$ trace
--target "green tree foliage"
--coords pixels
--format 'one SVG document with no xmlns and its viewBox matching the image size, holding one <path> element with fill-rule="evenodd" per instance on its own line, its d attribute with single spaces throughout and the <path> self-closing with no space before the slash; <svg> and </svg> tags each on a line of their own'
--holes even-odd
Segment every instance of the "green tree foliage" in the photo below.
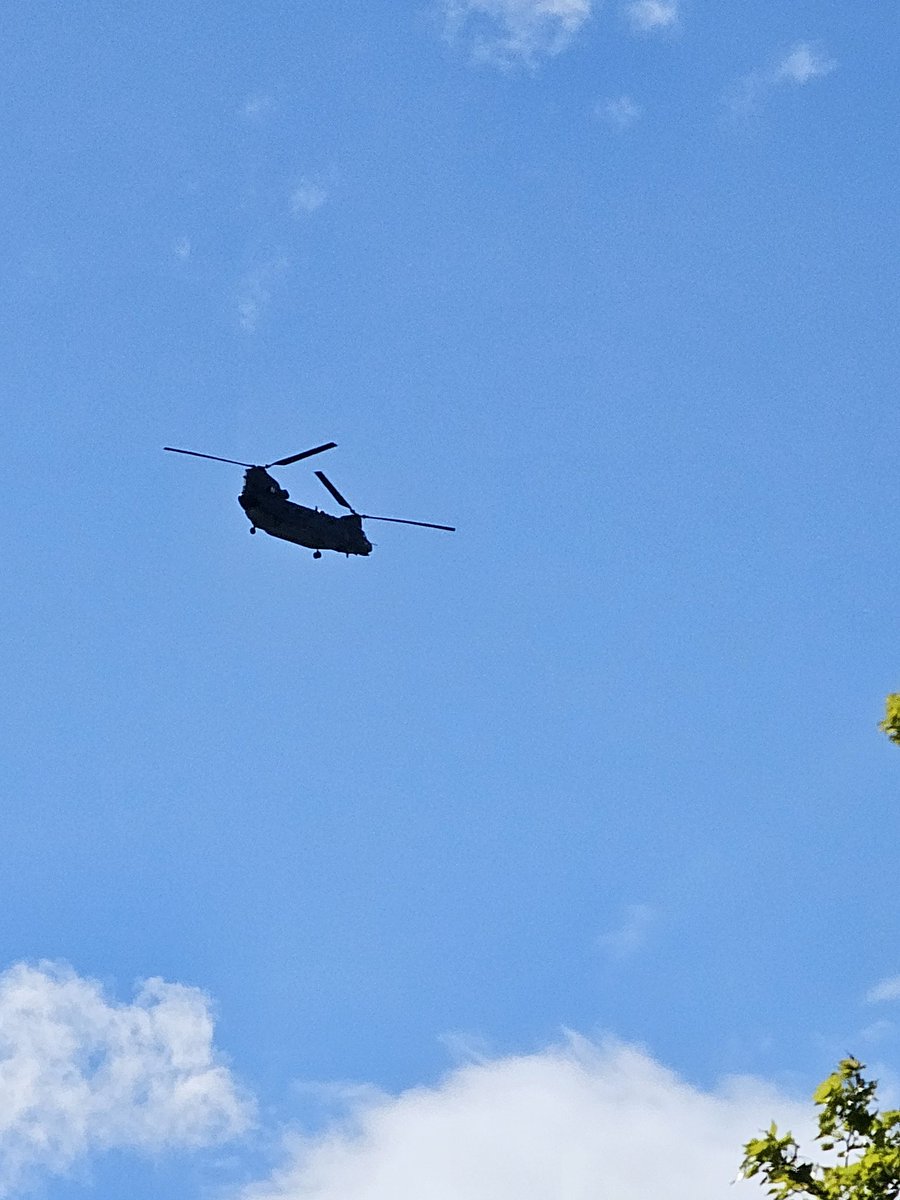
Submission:
<svg viewBox="0 0 900 1200">
<path fill-rule="evenodd" d="M 900 694 L 889 694 L 886 700 L 886 715 L 884 720 L 880 723 L 879 728 L 894 742 L 900 745 Z"/>
<path fill-rule="evenodd" d="M 837 1070 L 816 1089 L 812 1099 L 819 1108 L 817 1142 L 832 1161 L 824 1165 L 801 1159 L 798 1145 L 791 1134 L 780 1135 L 774 1122 L 764 1136 L 747 1142 L 740 1174 L 745 1178 L 761 1176 L 770 1195 L 780 1200 L 803 1196 L 817 1200 L 895 1200 L 900 1194 L 900 1110 L 878 1111 L 876 1105 L 877 1082 L 868 1080 L 863 1076 L 864 1064 L 851 1057 L 840 1062 Z"/>
</svg>

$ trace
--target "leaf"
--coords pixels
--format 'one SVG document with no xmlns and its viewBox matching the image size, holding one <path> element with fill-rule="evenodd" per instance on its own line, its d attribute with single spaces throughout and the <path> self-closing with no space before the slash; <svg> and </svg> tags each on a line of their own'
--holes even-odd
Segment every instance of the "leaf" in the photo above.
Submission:
<svg viewBox="0 0 900 1200">
<path fill-rule="evenodd" d="M 900 744 L 900 692 L 886 696 L 886 714 L 884 719 L 878 726 L 893 742 Z"/>
<path fill-rule="evenodd" d="M 813 1094 L 813 1100 L 815 1104 L 820 1105 L 826 1104 L 835 1092 L 840 1090 L 842 1084 L 842 1080 L 840 1075 L 836 1073 L 830 1076 L 817 1087 Z"/>
</svg>

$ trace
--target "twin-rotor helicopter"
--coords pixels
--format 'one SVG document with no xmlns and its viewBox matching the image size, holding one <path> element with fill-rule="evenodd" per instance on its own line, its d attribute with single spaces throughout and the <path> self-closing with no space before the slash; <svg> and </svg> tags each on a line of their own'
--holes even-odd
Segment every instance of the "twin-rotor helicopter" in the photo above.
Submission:
<svg viewBox="0 0 900 1200">
<path fill-rule="evenodd" d="M 291 502 L 288 494 L 268 472 L 271 467 L 287 466 L 336 447 L 336 443 L 330 442 L 264 465 L 256 465 L 184 449 L 165 447 L 167 451 L 245 467 L 244 485 L 238 501 L 251 523 L 251 534 L 261 529 L 272 536 L 312 549 L 314 558 L 321 559 L 323 550 L 330 550 L 347 555 L 369 556 L 373 547 L 362 527 L 362 520 L 376 520 L 455 532 L 455 527 L 427 522 L 358 513 L 322 471 L 316 471 L 315 475 L 340 506 L 348 510 L 348 516 L 338 516 Z"/>
</svg>

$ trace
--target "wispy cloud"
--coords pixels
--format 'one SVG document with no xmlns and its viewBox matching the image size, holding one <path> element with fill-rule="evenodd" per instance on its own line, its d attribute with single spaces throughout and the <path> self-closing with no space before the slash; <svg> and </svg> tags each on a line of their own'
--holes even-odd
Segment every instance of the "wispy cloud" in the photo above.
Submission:
<svg viewBox="0 0 900 1200">
<path fill-rule="evenodd" d="M 800 42 L 768 68 L 753 71 L 739 79 L 727 92 L 724 98 L 726 109 L 733 119 L 747 120 L 759 115 L 767 97 L 774 89 L 784 86 L 803 86 L 811 80 L 829 75 L 835 68 L 837 63 L 808 42 Z"/>
<path fill-rule="evenodd" d="M 277 256 L 259 264 L 247 272 L 241 279 L 237 292 L 238 323 L 245 333 L 251 334 L 256 332 L 260 319 L 271 302 L 273 288 L 277 281 L 286 274 L 289 264 L 285 256 Z"/>
<path fill-rule="evenodd" d="M 444 0 L 445 33 L 449 41 L 466 43 L 474 61 L 505 67 L 520 65 L 534 67 L 543 59 L 561 53 L 591 16 L 593 0 Z"/>
<path fill-rule="evenodd" d="M 290 196 L 290 208 L 294 216 L 301 216 L 311 213 L 323 206 L 328 198 L 328 191 L 318 180 L 309 178 L 302 178 Z"/>
<path fill-rule="evenodd" d="M 274 112 L 278 105 L 271 95 L 259 94 L 247 98 L 241 108 L 241 114 L 244 119 L 251 122 L 260 121 Z"/>
<path fill-rule="evenodd" d="M 652 906 L 645 904 L 631 904 L 626 907 L 619 923 L 610 930 L 601 935 L 598 941 L 600 947 L 616 958 L 628 957 L 640 950 L 646 943 L 653 927 L 658 919 L 658 914 Z"/>
<path fill-rule="evenodd" d="M 182 236 L 175 241 L 173 248 L 174 253 L 176 257 L 183 261 L 187 260 L 191 257 L 192 249 L 192 245 L 190 239 L 186 236 Z"/>
<path fill-rule="evenodd" d="M 612 1196 L 624 1200 L 663 1196 L 668 1200 L 721 1200 L 762 1196 L 755 1183 L 739 1183 L 732 1190 L 742 1144 L 775 1118 L 802 1136 L 809 1126 L 805 1103 L 798 1106 L 763 1082 L 747 1079 L 731 1080 L 710 1091 L 691 1086 L 638 1049 L 613 1042 L 598 1044 L 571 1035 L 564 1043 L 535 1054 L 465 1063 L 432 1087 L 413 1088 L 397 1096 L 366 1092 L 353 1096 L 320 1135 L 287 1137 L 283 1164 L 269 1178 L 244 1189 L 241 1200 L 423 1200 L 544 1200 L 548 1197 Z"/>
<path fill-rule="evenodd" d="M 884 978 L 866 993 L 865 1000 L 869 1003 L 876 1003 L 900 1000 L 900 975 Z"/>
<path fill-rule="evenodd" d="M 197 1148 L 222 1142 L 245 1130 L 251 1122 L 251 1107 L 239 1094 L 232 1076 L 213 1050 L 213 1022 L 207 997 L 197 989 L 154 979 L 142 983 L 132 1004 L 120 1004 L 108 998 L 99 984 L 58 965 L 17 965 L 0 974 L 0 1196 L 11 1196 L 41 1173 L 62 1174 L 92 1151 L 128 1149 L 152 1153 L 179 1148 Z"/>
<path fill-rule="evenodd" d="M 654 32 L 674 26 L 678 20 L 678 0 L 631 0 L 626 7 L 626 15 L 633 30 L 637 32 Z"/>
<path fill-rule="evenodd" d="M 896 1024 L 888 1020 L 878 1020 L 862 1028 L 857 1035 L 859 1040 L 870 1045 L 876 1045 L 895 1038 L 897 1030 Z"/>
<path fill-rule="evenodd" d="M 827 75 L 836 67 L 835 61 L 824 56 L 807 43 L 799 43 L 792 50 L 778 65 L 772 82 L 790 82 L 802 85 L 811 79 Z"/>
<path fill-rule="evenodd" d="M 595 105 L 594 114 L 602 122 L 620 131 L 631 127 L 639 120 L 642 114 L 642 108 L 630 97 L 625 94 L 617 98 L 600 101 Z"/>
</svg>

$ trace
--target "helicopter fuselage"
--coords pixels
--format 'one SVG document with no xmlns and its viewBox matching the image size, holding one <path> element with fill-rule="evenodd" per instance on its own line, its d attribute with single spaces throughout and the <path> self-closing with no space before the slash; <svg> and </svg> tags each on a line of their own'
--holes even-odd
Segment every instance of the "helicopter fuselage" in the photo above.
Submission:
<svg viewBox="0 0 900 1200">
<path fill-rule="evenodd" d="M 362 528 L 362 518 L 354 513 L 340 517 L 291 502 L 288 494 L 268 472 L 265 468 L 254 466 L 246 470 L 243 490 L 238 498 L 239 503 L 250 521 L 253 530 L 260 529 L 272 536 L 318 551 L 330 550 L 347 555 L 368 556 L 373 548 Z"/>
</svg>

